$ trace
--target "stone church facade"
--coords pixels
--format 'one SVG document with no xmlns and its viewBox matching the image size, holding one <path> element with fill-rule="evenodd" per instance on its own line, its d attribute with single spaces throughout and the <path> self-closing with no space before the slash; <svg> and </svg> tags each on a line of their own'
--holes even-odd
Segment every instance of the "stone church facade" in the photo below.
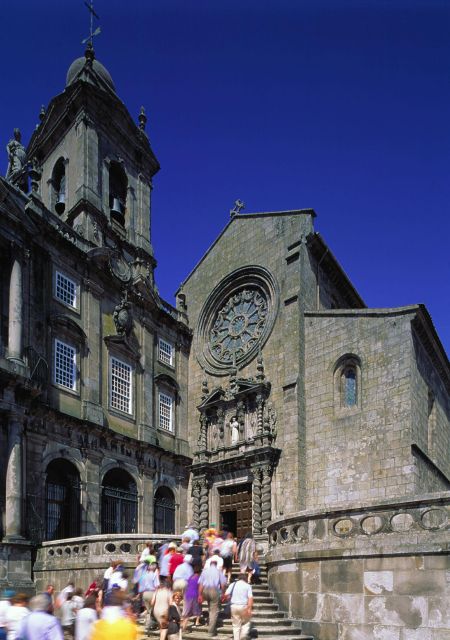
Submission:
<svg viewBox="0 0 450 640">
<path fill-rule="evenodd" d="M 266 556 L 270 583 L 282 607 L 319 640 L 339 638 L 448 639 L 450 600 L 448 543 L 450 527 L 450 366 L 428 313 L 422 305 L 390 309 L 368 309 L 314 226 L 314 210 L 242 214 L 237 206 L 223 232 L 178 289 L 175 308 L 160 298 L 155 283 L 150 217 L 152 180 L 159 167 L 145 131 L 145 112 L 134 122 L 116 92 L 110 75 L 89 50 L 70 67 L 64 92 L 52 99 L 25 151 L 17 133 L 8 146 L 10 161 L 7 180 L 0 179 L 2 287 L 1 328 L 1 505 L 0 583 L 32 588 L 32 575 L 40 587 L 47 578 L 57 582 L 66 566 L 80 577 L 88 566 L 101 567 L 104 549 L 124 555 L 146 537 L 179 533 L 190 519 L 201 529 L 213 522 L 243 535 L 251 530 Z"/>
</svg>

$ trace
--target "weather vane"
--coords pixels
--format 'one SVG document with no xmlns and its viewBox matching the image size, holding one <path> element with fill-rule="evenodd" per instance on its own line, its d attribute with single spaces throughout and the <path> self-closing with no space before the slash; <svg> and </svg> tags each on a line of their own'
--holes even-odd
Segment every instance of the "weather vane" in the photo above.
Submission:
<svg viewBox="0 0 450 640">
<path fill-rule="evenodd" d="M 94 16 L 98 20 L 100 19 L 98 15 L 94 9 L 93 0 L 90 0 L 89 4 L 85 0 L 84 4 L 88 9 L 90 13 L 90 35 L 82 41 L 82 45 L 88 43 L 88 47 L 92 49 L 93 47 L 93 38 L 97 35 L 99 35 L 101 31 L 100 27 L 97 27 L 94 32 L 93 28 L 93 24 Z"/>
</svg>

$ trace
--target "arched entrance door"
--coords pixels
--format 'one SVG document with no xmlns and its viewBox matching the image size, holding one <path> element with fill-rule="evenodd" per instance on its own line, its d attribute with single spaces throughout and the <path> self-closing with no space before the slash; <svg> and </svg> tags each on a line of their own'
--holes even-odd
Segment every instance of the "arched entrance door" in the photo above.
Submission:
<svg viewBox="0 0 450 640">
<path fill-rule="evenodd" d="M 101 515 L 101 525 L 102 533 L 137 533 L 137 504 L 138 500 L 136 484 L 130 474 L 121 469 L 112 469 L 104 476 L 102 490 Z"/>
<path fill-rule="evenodd" d="M 173 534 L 175 533 L 175 500 L 173 492 L 167 487 L 159 487 L 155 494 L 154 503 L 154 533 Z"/>
<path fill-rule="evenodd" d="M 46 491 L 46 540 L 51 540 L 75 537 L 80 536 L 80 480 L 78 471 L 73 464 L 63 459 L 52 460 L 47 468 Z"/>
</svg>

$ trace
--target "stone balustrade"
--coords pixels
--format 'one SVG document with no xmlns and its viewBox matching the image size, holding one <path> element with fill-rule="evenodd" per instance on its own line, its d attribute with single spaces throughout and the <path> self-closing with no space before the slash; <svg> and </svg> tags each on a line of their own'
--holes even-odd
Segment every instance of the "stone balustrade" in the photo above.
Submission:
<svg viewBox="0 0 450 640">
<path fill-rule="evenodd" d="M 388 640 L 447 639 L 450 626 L 450 491 L 400 500 L 387 500 L 362 506 L 346 505 L 336 509 L 312 509 L 274 520 L 268 525 L 269 547 L 266 557 L 269 583 L 282 609 L 291 617 L 301 621 L 303 632 L 321 638 L 371 640 L 378 637 Z"/>
<path fill-rule="evenodd" d="M 448 542 L 450 526 L 450 493 L 446 492 L 400 502 L 391 500 L 362 507 L 343 507 L 332 511 L 322 510 L 303 512 L 272 521 L 268 528 L 269 538 L 269 548 L 273 553 L 295 543 L 299 552 L 311 551 L 315 548 L 329 552 L 334 549 L 359 552 L 363 546 L 366 553 L 379 553 L 379 545 L 402 548 L 406 545 L 416 544 L 437 545 Z"/>
<path fill-rule="evenodd" d="M 120 560 L 124 566 L 130 568 L 135 566 L 137 557 L 144 548 L 147 541 L 158 543 L 169 540 L 180 541 L 179 536 L 158 534 L 104 534 L 44 542 L 39 549 L 34 567 L 35 582 L 37 591 L 42 590 L 49 582 L 59 589 L 72 580 L 80 587 L 87 587 L 94 579 L 103 574 L 105 570 L 113 560 Z"/>
</svg>

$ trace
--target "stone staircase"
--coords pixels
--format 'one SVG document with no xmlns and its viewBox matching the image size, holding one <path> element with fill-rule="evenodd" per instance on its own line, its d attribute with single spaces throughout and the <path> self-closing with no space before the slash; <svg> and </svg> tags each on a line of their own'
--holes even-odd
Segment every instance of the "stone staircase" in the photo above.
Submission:
<svg viewBox="0 0 450 640">
<path fill-rule="evenodd" d="M 300 628 L 295 626 L 293 622 L 286 618 L 285 614 L 278 610 L 278 605 L 268 588 L 266 567 L 261 564 L 261 583 L 252 585 L 254 600 L 252 623 L 250 638 L 261 638 L 261 640 L 279 640 L 283 638 L 290 640 L 314 640 L 312 636 L 302 634 Z M 193 627 L 193 622 L 190 622 L 187 628 L 187 632 L 183 632 L 183 640 L 205 640 L 209 638 L 207 624 L 200 627 Z M 220 640 L 228 640 L 233 637 L 231 620 L 224 617 L 221 611 L 219 618 L 217 633 Z M 159 638 L 159 631 L 151 631 L 148 637 Z M 238 574 L 238 566 L 233 566 L 233 576 Z M 141 626 L 142 632 L 141 638 L 147 638 Z M 205 615 L 208 607 L 204 606 Z"/>
</svg>

